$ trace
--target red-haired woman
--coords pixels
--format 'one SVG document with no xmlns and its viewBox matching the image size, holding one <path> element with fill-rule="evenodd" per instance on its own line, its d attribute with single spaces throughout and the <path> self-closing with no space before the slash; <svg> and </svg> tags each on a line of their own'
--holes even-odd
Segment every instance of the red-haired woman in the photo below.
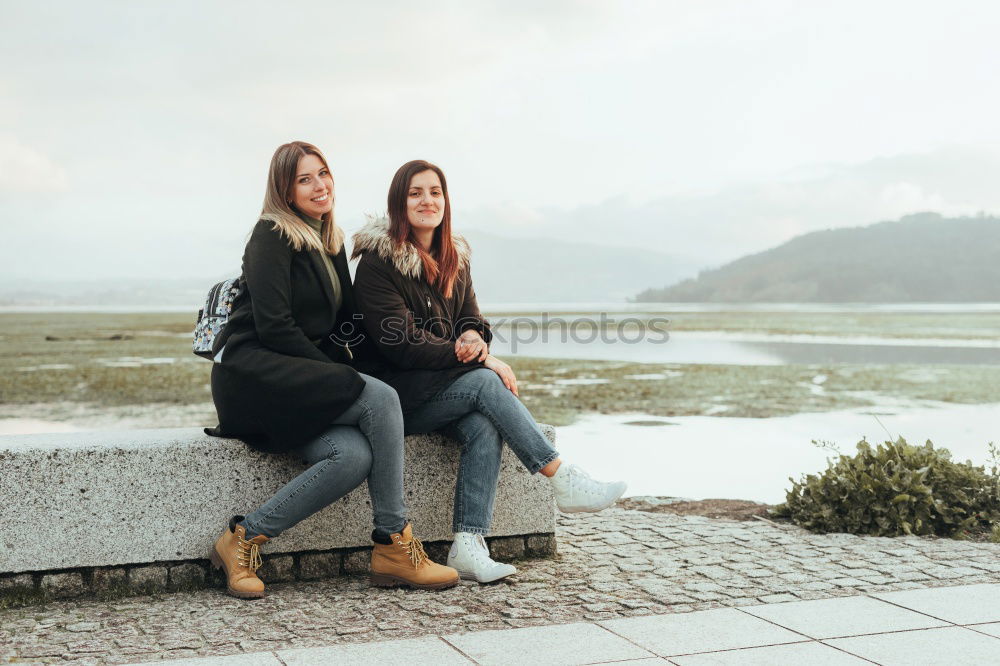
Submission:
<svg viewBox="0 0 1000 666">
<path fill-rule="evenodd" d="M 447 562 L 466 579 L 489 583 L 517 572 L 512 565 L 493 562 L 482 536 L 489 532 L 504 440 L 531 474 L 539 472 L 550 479 L 558 507 L 565 512 L 598 511 L 608 507 L 624 493 L 625 483 L 598 483 L 574 465 L 565 465 L 518 397 L 517 380 L 509 365 L 489 354 L 490 327 L 480 313 L 470 277 L 470 248 L 461 236 L 453 236 L 446 178 L 440 168 L 421 159 L 404 164 L 394 175 L 388 195 L 388 219 L 373 220 L 354 237 L 353 257 L 360 257 L 355 280 L 355 293 L 367 332 L 389 364 L 377 376 L 398 391 L 407 433 L 443 431 L 461 443 L 461 457 L 455 495 L 453 526 L 455 537 Z"/>
</svg>

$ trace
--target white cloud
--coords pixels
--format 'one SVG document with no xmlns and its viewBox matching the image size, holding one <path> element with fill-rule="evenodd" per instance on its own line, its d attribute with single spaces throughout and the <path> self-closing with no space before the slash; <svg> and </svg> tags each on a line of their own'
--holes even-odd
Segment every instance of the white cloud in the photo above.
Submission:
<svg viewBox="0 0 1000 666">
<path fill-rule="evenodd" d="M 878 202 L 882 211 L 880 217 L 893 218 L 917 211 L 932 211 L 947 215 L 970 215 L 981 209 L 977 206 L 948 201 L 940 192 L 928 191 L 919 185 L 901 180 L 884 186 L 878 196 Z"/>
<path fill-rule="evenodd" d="M 52 193 L 65 191 L 70 186 L 66 170 L 40 151 L 24 144 L 12 135 L 0 134 L 0 191 L 18 193 Z"/>
<path fill-rule="evenodd" d="M 365 212 L 383 210 L 390 177 L 401 163 L 419 156 L 439 163 L 447 172 L 458 228 L 478 225 L 495 233 L 566 235 L 582 240 L 692 252 L 714 262 L 818 227 L 868 223 L 919 209 L 995 209 L 997 161 L 984 166 L 957 153 L 938 152 L 914 172 L 893 156 L 932 151 L 939 146 L 1000 144 L 994 67 L 1000 48 L 993 34 L 1000 7 L 958 0 L 940 9 L 899 0 L 846 0 L 830 3 L 656 0 L 475 3 L 447 0 L 424 7 L 401 1 L 363 4 L 306 0 L 290 8 L 259 0 L 157 3 L 55 1 L 11 4 L 0 23 L 0 98 L 0 188 L 6 195 L 0 201 L 0 220 L 35 220 L 11 232 L 0 250 L 0 265 L 36 270 L 48 261 L 67 271 L 126 270 L 116 257 L 130 250 L 131 232 L 140 231 L 152 248 L 141 263 L 157 275 L 197 269 L 214 251 L 189 239 L 240 242 L 259 210 L 268 159 L 277 144 L 301 137 L 325 150 L 337 178 L 337 216 L 347 228 L 358 226 Z M 821 168 L 788 176 L 788 170 L 802 164 L 824 164 Z"/>
<path fill-rule="evenodd" d="M 862 226 L 919 212 L 937 212 L 947 216 L 971 215 L 980 211 L 1000 213 L 1000 193 L 989 179 L 972 178 L 961 174 L 1000 174 L 1000 152 L 983 149 L 949 148 L 927 153 L 880 158 L 864 163 L 797 169 L 795 178 L 778 178 L 735 184 L 712 191 L 680 193 L 636 204 L 621 196 L 597 204 L 568 208 L 535 208 L 529 225 L 505 224 L 501 209 L 470 210 L 465 223 L 500 234 L 555 237 L 646 249 L 688 257 L 708 268 L 750 253 L 765 250 L 804 233 L 830 228 Z"/>
</svg>

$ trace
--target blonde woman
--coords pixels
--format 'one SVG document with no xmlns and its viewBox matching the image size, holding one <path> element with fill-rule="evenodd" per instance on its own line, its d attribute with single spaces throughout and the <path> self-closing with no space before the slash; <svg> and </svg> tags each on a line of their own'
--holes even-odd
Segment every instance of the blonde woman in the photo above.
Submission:
<svg viewBox="0 0 1000 666">
<path fill-rule="evenodd" d="M 241 598 L 262 598 L 265 586 L 255 573 L 260 563 L 259 546 L 336 500 L 367 479 L 374 517 L 371 583 L 435 589 L 453 586 L 459 580 L 456 570 L 430 562 L 407 522 L 403 491 L 403 422 L 397 395 L 388 385 L 352 367 L 374 354 L 351 328 L 356 305 L 343 246 L 343 235 L 333 219 L 334 183 L 327 161 L 314 145 L 297 141 L 280 146 L 272 157 L 262 214 L 249 239 L 243 259 L 244 289 L 228 323 L 215 344 L 211 387 L 220 425 L 209 433 L 241 439 L 255 449 L 270 453 L 290 453 L 310 465 L 259 508 L 231 519 L 209 554 L 213 565 L 226 570 L 228 593 Z"/>
</svg>

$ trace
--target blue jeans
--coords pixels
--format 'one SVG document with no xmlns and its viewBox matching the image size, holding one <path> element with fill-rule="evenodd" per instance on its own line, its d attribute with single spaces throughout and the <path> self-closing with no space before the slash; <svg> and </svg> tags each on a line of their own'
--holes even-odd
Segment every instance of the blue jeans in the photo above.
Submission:
<svg viewBox="0 0 1000 666">
<path fill-rule="evenodd" d="M 403 421 L 398 396 L 394 389 L 377 379 L 362 374 L 365 386 L 358 399 L 316 439 L 292 453 L 311 465 L 243 520 L 249 538 L 261 534 L 272 538 L 345 495 L 367 478 L 375 529 L 390 534 L 401 531 L 406 523 L 406 509 L 403 493 Z"/>
<path fill-rule="evenodd" d="M 492 370 L 481 368 L 464 374 L 406 418 L 406 433 L 423 433 L 439 430 L 458 441 L 462 449 L 455 492 L 453 531 L 488 534 L 491 522 L 504 440 L 532 475 L 559 456 L 527 409 L 503 384 L 498 375 Z"/>
</svg>

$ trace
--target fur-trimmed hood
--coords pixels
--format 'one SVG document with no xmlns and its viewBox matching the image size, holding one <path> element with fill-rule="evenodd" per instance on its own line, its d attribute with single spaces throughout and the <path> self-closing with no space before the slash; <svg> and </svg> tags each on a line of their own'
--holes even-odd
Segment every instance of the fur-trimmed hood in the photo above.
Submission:
<svg viewBox="0 0 1000 666">
<path fill-rule="evenodd" d="M 369 217 L 366 225 L 352 237 L 353 244 L 352 261 L 366 252 L 374 252 L 385 261 L 390 262 L 403 276 L 413 279 L 420 279 L 422 272 L 422 264 L 418 251 L 409 243 L 405 242 L 397 246 L 389 235 L 389 219 L 385 217 Z M 459 267 L 468 267 L 472 250 L 463 236 L 453 234 L 452 239 L 459 258 Z"/>
</svg>

